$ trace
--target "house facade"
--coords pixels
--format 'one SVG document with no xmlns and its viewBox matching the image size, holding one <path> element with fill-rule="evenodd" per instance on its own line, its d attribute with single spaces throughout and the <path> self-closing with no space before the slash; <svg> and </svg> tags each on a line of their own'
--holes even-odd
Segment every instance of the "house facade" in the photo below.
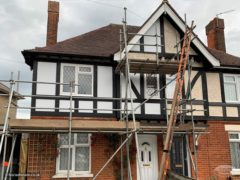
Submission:
<svg viewBox="0 0 240 180">
<path fill-rule="evenodd" d="M 126 88 L 124 73 L 117 72 L 122 54 L 119 48 L 119 33 L 122 28 L 121 25 L 111 24 L 67 40 L 57 43 L 57 29 L 59 6 L 57 2 L 49 1 L 49 8 L 47 46 L 23 51 L 26 64 L 32 69 L 34 82 L 45 82 L 49 83 L 33 83 L 32 90 L 32 103 L 31 120 L 67 120 L 70 113 L 74 120 L 103 121 L 117 121 L 121 119 L 125 102 L 130 109 L 130 99 L 125 100 Z M 192 115 L 196 128 L 196 136 L 193 141 L 192 129 L 181 130 L 180 117 L 177 127 L 179 129 L 174 137 L 169 168 L 176 173 L 190 177 L 195 177 L 193 166 L 194 156 L 194 149 L 190 142 L 195 141 L 198 179 L 229 178 L 240 180 L 240 58 L 226 53 L 224 34 L 224 20 L 215 17 L 206 27 L 206 33 L 208 37 L 208 47 L 194 34 L 189 54 L 189 58 L 192 66 L 191 74 L 186 72 L 183 93 L 183 99 L 189 99 L 188 95 L 190 90 L 192 99 L 184 104 L 183 109 L 190 109 L 192 103 L 192 111 L 184 113 L 184 125 L 192 121 Z M 169 83 L 175 78 L 174 73 L 168 74 L 164 66 L 159 66 L 158 71 L 151 73 L 143 73 L 139 63 L 138 70 L 131 74 L 131 82 L 136 121 L 140 123 L 138 134 L 140 154 L 140 168 L 137 162 L 134 138 L 130 140 L 130 155 L 131 177 L 138 180 L 141 172 L 142 179 L 157 179 L 160 162 L 163 149 L 163 142 L 168 116 L 171 106 L 175 82 Z M 185 26 L 181 18 L 169 3 L 164 1 L 141 27 L 133 26 L 127 26 L 127 30 L 131 33 L 127 49 L 129 59 L 143 62 L 155 60 L 157 51 L 157 58 L 163 61 L 170 61 L 177 62 L 178 52 L 181 48 L 181 43 L 174 45 L 183 38 Z M 92 179 L 114 152 L 120 143 L 120 133 L 104 133 L 97 130 L 91 132 L 73 131 L 70 146 L 70 177 L 74 179 Z M 67 178 L 68 160 L 68 134 L 51 132 L 53 133 L 34 132 L 29 134 L 26 173 L 37 174 L 43 179 Z M 97 178 L 100 179 L 120 179 L 122 170 L 124 178 L 128 176 L 126 163 L 121 166 L 119 153 Z M 155 90 L 159 91 L 152 98 L 142 105 L 144 101 L 150 97 Z M 123 147 L 122 161 L 126 162 L 126 151 Z M 148 45 L 157 44 L 156 48 Z M 128 120 L 132 120 L 131 114 Z M 133 34 L 142 34 L 142 36 Z"/>
</svg>

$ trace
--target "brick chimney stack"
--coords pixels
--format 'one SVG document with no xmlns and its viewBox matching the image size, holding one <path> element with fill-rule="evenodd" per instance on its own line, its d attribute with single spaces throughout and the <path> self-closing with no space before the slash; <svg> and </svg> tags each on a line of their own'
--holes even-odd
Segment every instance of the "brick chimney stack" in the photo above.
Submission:
<svg viewBox="0 0 240 180">
<path fill-rule="evenodd" d="M 57 33 L 58 29 L 59 13 L 59 2 L 49 0 L 48 3 L 48 16 L 47 31 L 46 44 L 47 46 L 56 44 L 57 42 Z"/>
<path fill-rule="evenodd" d="M 225 40 L 224 29 L 224 20 L 216 17 L 211 21 L 209 23 L 206 27 L 206 32 L 208 43 L 208 47 L 214 49 L 220 50 L 221 51 L 226 52 Z"/>
</svg>

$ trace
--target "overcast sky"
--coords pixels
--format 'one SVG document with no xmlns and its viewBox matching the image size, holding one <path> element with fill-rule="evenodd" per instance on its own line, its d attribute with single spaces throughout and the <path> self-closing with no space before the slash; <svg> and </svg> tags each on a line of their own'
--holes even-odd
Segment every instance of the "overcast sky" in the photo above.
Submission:
<svg viewBox="0 0 240 180">
<path fill-rule="evenodd" d="M 35 47 L 40 47 L 45 45 L 46 41 L 47 9 L 48 0 L 0 0 L 0 51 L 0 79 L 10 79 L 10 72 L 14 72 L 15 76 L 20 71 L 22 80 L 31 80 L 32 74 L 29 67 L 25 64 L 21 51 L 25 49 L 31 49 Z M 58 42 L 109 24 L 110 23 L 121 23 L 123 16 L 123 8 L 125 5 L 128 9 L 128 24 L 135 25 L 141 25 L 161 3 L 161 0 L 60 0 L 60 13 L 58 35 Z M 203 42 L 206 42 L 205 27 L 207 23 L 211 20 L 219 13 L 234 10 L 233 12 L 221 15 L 220 17 L 225 19 L 225 32 L 227 52 L 240 57 L 240 0 L 169 0 L 170 3 L 182 18 L 186 12 L 188 21 L 194 20 L 197 27 L 195 31 Z M 20 92 L 23 94 L 31 94 L 31 89 L 29 85 L 20 85 Z M 18 117 L 28 117 L 28 112 L 22 111 L 18 113 Z M 30 100 L 20 103 L 26 106 L 30 106 Z"/>
</svg>

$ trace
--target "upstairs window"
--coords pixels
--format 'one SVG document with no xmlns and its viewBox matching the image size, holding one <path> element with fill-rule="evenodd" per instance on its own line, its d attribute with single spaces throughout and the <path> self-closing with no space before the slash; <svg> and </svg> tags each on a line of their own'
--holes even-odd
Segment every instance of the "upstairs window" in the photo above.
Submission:
<svg viewBox="0 0 240 180">
<path fill-rule="evenodd" d="M 240 102 L 240 75 L 235 75 L 225 74 L 224 77 L 224 86 L 225 96 L 226 102 Z"/>
<path fill-rule="evenodd" d="M 232 170 L 235 171 L 240 171 L 240 133 L 229 133 L 229 138 L 230 146 L 231 154 L 232 166 Z"/>
<path fill-rule="evenodd" d="M 160 98 L 159 87 L 159 76 L 155 74 L 146 74 L 145 77 L 145 98 L 149 98 L 154 92 L 156 94 L 152 97 L 154 98 Z"/>
<path fill-rule="evenodd" d="M 93 94 L 93 66 L 85 65 L 78 65 L 66 64 L 62 64 L 61 78 L 61 82 L 64 83 L 68 83 L 72 82 L 76 85 L 73 88 L 73 95 L 90 96 L 94 95 Z M 70 85 L 62 85 L 61 88 L 62 86 L 61 90 L 62 94 L 67 94 L 68 96 L 71 90 Z"/>
</svg>

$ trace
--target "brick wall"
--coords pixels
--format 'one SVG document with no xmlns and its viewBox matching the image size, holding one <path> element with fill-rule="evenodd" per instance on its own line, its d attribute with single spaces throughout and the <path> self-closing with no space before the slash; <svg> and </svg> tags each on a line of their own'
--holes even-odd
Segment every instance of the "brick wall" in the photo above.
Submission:
<svg viewBox="0 0 240 180">
<path fill-rule="evenodd" d="M 199 144 L 197 149 L 198 155 L 198 170 L 199 180 L 203 180 L 207 179 L 216 178 L 220 180 L 226 180 L 227 178 L 230 174 L 231 163 L 230 146 L 228 136 L 228 132 L 225 131 L 224 126 L 226 124 L 236 124 L 236 122 L 211 121 L 210 120 L 208 124 L 209 126 L 207 130 L 208 134 L 204 134 L 200 135 L 198 144 Z M 235 179 L 240 179 L 240 177 L 232 177 Z"/>
<path fill-rule="evenodd" d="M 27 174 L 39 174 L 39 177 L 28 177 L 28 179 L 36 179 L 47 180 L 51 179 L 55 175 L 56 169 L 57 147 L 57 134 L 45 134 L 33 133 L 35 134 L 30 134 L 29 139 L 28 161 Z M 102 134 L 92 134 L 92 146 L 91 144 L 92 151 L 92 173 L 95 174 L 97 173 L 108 159 L 113 152 L 108 150 L 110 148 L 108 139 Z M 113 166 L 114 162 L 111 162 L 100 175 L 98 179 L 111 180 L 116 179 Z M 80 178 L 82 179 L 90 179 L 88 178 Z"/>
</svg>

